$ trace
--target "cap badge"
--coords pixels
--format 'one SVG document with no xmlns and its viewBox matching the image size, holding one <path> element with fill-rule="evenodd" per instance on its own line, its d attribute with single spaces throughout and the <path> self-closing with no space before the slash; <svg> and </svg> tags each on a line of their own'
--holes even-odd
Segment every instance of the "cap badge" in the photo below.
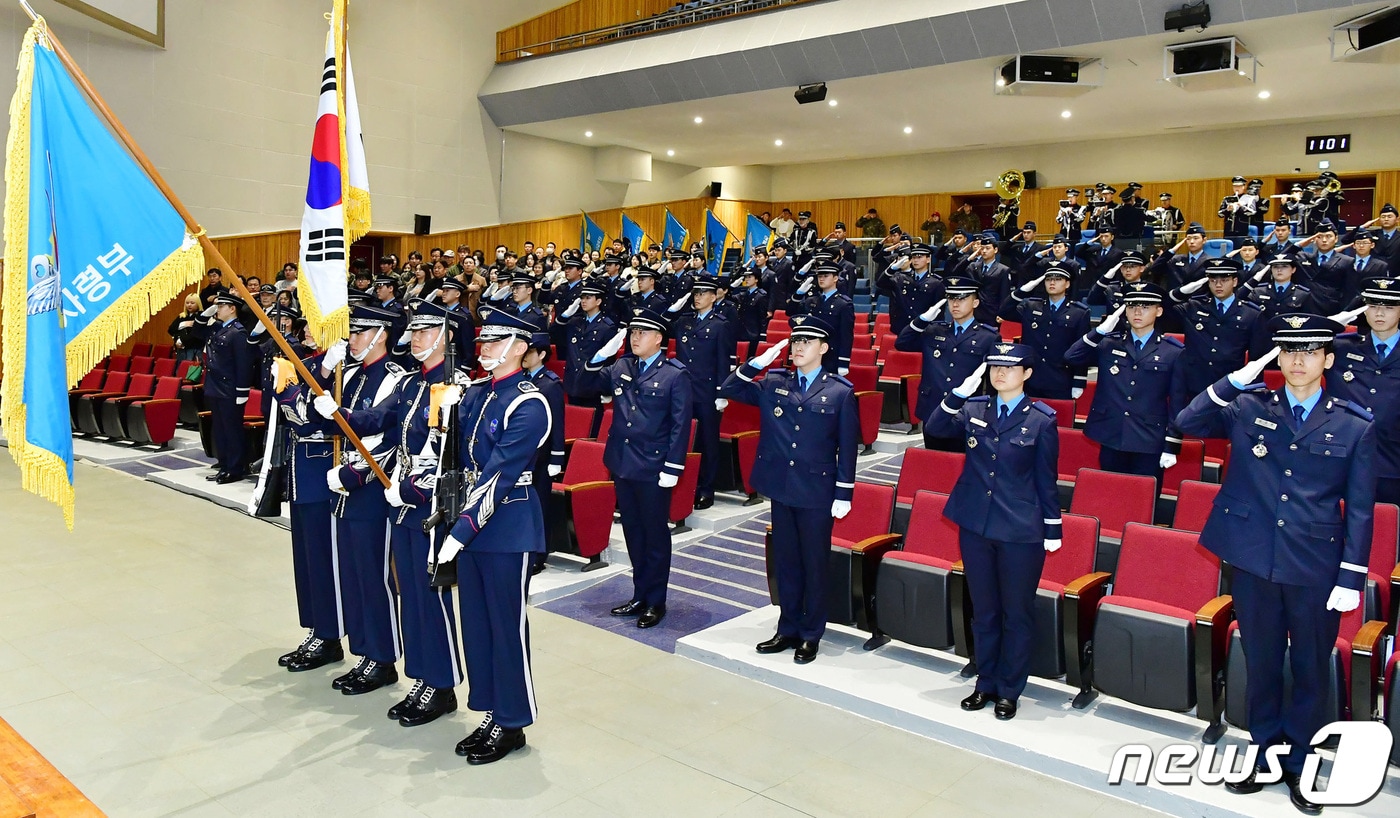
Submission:
<svg viewBox="0 0 1400 818">
<path fill-rule="evenodd" d="M 997 345 L 998 352 L 1004 355 L 1010 352 L 1014 348 L 1014 344 L 1008 344 L 1005 343 Z"/>
<path fill-rule="evenodd" d="M 1303 316 L 1288 316 L 1283 318 L 1283 321 L 1296 330 L 1301 329 L 1307 321 L 1307 318 Z"/>
</svg>

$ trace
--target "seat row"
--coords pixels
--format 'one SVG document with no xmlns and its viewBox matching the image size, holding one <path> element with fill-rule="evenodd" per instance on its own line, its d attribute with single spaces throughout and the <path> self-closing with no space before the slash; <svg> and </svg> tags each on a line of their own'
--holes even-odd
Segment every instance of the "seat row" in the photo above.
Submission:
<svg viewBox="0 0 1400 818">
<path fill-rule="evenodd" d="M 74 432 L 143 444 L 164 446 L 172 439 L 180 414 L 182 388 L 193 364 L 189 361 L 177 362 L 173 359 L 114 355 L 87 374 L 69 394 L 71 424 Z"/>
</svg>

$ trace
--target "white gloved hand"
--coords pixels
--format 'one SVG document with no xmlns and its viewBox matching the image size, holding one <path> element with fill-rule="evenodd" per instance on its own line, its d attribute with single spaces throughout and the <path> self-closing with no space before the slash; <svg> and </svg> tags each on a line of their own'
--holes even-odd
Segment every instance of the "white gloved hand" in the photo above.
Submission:
<svg viewBox="0 0 1400 818">
<path fill-rule="evenodd" d="M 685 293 L 670 306 L 667 311 L 669 313 L 675 313 L 681 311 L 686 305 L 690 303 L 692 296 L 690 293 Z"/>
<path fill-rule="evenodd" d="M 837 374 L 841 377 L 846 377 L 849 372 L 849 368 L 845 367 L 838 367 Z"/>
<path fill-rule="evenodd" d="M 600 402 L 605 405 L 610 404 L 613 399 L 611 395 L 605 395 L 600 397 Z"/>
<path fill-rule="evenodd" d="M 1115 278 L 1122 265 L 1121 263 L 1116 264 L 1104 273 L 1101 278 L 1106 281 L 1110 281 Z"/>
<path fill-rule="evenodd" d="M 974 372 L 970 375 L 957 387 L 952 390 L 952 393 L 962 398 L 967 398 L 976 393 L 979 389 L 987 367 L 986 363 L 982 362 Z"/>
<path fill-rule="evenodd" d="M 789 343 L 789 338 L 784 338 L 765 351 L 749 361 L 749 365 L 757 369 L 764 369 L 771 365 L 782 353 Z"/>
<path fill-rule="evenodd" d="M 615 355 L 622 347 L 628 335 L 628 330 L 624 328 L 618 331 L 594 356 L 594 360 L 605 360 Z"/>
<path fill-rule="evenodd" d="M 837 519 L 843 519 L 850 512 L 852 505 L 850 501 L 844 500 L 834 500 L 831 509 L 831 515 Z"/>
<path fill-rule="evenodd" d="M 1059 550 L 1062 545 L 1062 539 L 1044 539 L 1044 548 L 1046 552 L 1052 553 Z"/>
<path fill-rule="evenodd" d="M 580 299 L 575 298 L 569 306 L 562 312 L 562 317 L 567 318 L 571 317 L 580 309 Z"/>
<path fill-rule="evenodd" d="M 212 318 L 216 315 L 217 309 L 217 305 L 211 305 L 201 312 L 200 316 L 204 318 Z"/>
<path fill-rule="evenodd" d="M 324 371 L 331 372 L 345 360 L 349 346 L 345 340 L 339 340 L 328 349 L 323 357 L 321 366 Z"/>
<path fill-rule="evenodd" d="M 1355 610 L 1360 605 L 1360 595 L 1359 591 L 1336 586 L 1332 591 L 1326 606 L 1328 610 L 1334 610 L 1345 613 Z"/>
<path fill-rule="evenodd" d="M 1041 275 L 1025 283 L 1018 288 L 1021 293 L 1031 293 L 1035 288 L 1041 284 L 1046 277 L 1046 273 Z"/>
<path fill-rule="evenodd" d="M 716 410 L 721 411 L 721 412 L 725 410 L 729 403 L 728 399 L 722 398 L 717 398 L 714 403 Z"/>
<path fill-rule="evenodd" d="M 1278 356 L 1281 350 L 1276 346 L 1266 354 L 1255 360 L 1251 361 L 1228 376 L 1230 382 L 1238 389 L 1242 389 L 1251 384 L 1256 382 L 1267 364 Z"/>
<path fill-rule="evenodd" d="M 348 495 L 348 492 L 342 483 L 340 477 L 339 468 L 332 468 L 326 474 L 327 485 L 331 491 L 343 495 Z"/>
<path fill-rule="evenodd" d="M 395 481 L 384 489 L 384 494 L 387 501 L 393 508 L 401 508 L 407 505 L 400 497 L 399 486 L 399 482 Z"/>
<path fill-rule="evenodd" d="M 339 409 L 339 405 L 331 395 L 322 393 L 314 399 L 313 405 L 318 414 L 327 419 L 333 418 Z"/>
<path fill-rule="evenodd" d="M 1085 390 L 1081 387 L 1072 388 L 1071 393 L 1072 399 L 1077 399 L 1083 395 Z"/>
<path fill-rule="evenodd" d="M 250 333 L 250 336 L 256 336 L 266 332 L 266 325 L 259 321 L 257 321 Z"/>
<path fill-rule="evenodd" d="M 453 561 L 464 548 L 464 544 L 450 534 L 444 540 L 436 555 L 436 564 L 440 564 Z M 430 561 L 429 566 L 429 571 L 435 563 Z"/>
<path fill-rule="evenodd" d="M 1173 454 L 1164 452 L 1159 459 L 1159 467 L 1164 470 L 1170 469 L 1176 465 L 1178 461 L 1177 456 Z"/>
<path fill-rule="evenodd" d="M 815 257 L 802 266 L 798 271 L 798 275 L 804 275 L 809 272 L 816 262 Z"/>
<path fill-rule="evenodd" d="M 1262 281 L 1266 275 L 1270 273 L 1271 269 L 1269 265 L 1263 265 L 1260 270 L 1256 271 L 1251 280 L 1257 283 Z"/>
<path fill-rule="evenodd" d="M 919 316 L 919 320 L 925 323 L 929 323 L 935 320 L 946 304 L 948 300 L 944 299 L 934 304 L 927 310 Z"/>
<path fill-rule="evenodd" d="M 807 294 L 811 289 L 814 282 L 814 278 L 806 278 L 796 290 L 796 294 L 801 295 Z"/>
<path fill-rule="evenodd" d="M 1106 336 L 1115 330 L 1126 308 L 1126 305 L 1120 305 L 1115 311 L 1106 316 L 1096 329 L 1098 333 Z"/>
<path fill-rule="evenodd" d="M 444 410 L 458 405 L 461 401 L 463 394 L 462 386 L 455 384 L 449 384 L 442 390 L 440 400 L 440 405 Z"/>
<path fill-rule="evenodd" d="M 1329 316 L 1330 319 L 1337 321 L 1344 326 L 1350 325 L 1358 317 L 1366 311 L 1367 306 L 1362 306 L 1356 309 L 1342 312 Z"/>
<path fill-rule="evenodd" d="M 551 478 L 560 476 L 563 471 L 563 467 L 556 465 L 549 465 L 547 468 L 547 473 Z"/>
<path fill-rule="evenodd" d="M 396 342 L 396 345 L 401 347 L 411 345 L 412 331 L 406 330 L 401 333 Z"/>
<path fill-rule="evenodd" d="M 1203 288 L 1207 284 L 1208 279 L 1203 277 L 1182 285 L 1178 289 L 1180 293 L 1188 295 L 1193 294 Z"/>
<path fill-rule="evenodd" d="M 248 397 L 240 397 L 236 399 L 236 405 L 240 406 L 245 405 L 248 401 Z"/>
<path fill-rule="evenodd" d="M 674 488 L 678 483 L 678 477 L 675 475 L 663 472 L 658 476 L 658 485 L 663 488 Z"/>
<path fill-rule="evenodd" d="M 639 281 L 633 277 L 626 285 L 626 288 L 630 294 L 634 295 L 639 292 Z"/>
</svg>

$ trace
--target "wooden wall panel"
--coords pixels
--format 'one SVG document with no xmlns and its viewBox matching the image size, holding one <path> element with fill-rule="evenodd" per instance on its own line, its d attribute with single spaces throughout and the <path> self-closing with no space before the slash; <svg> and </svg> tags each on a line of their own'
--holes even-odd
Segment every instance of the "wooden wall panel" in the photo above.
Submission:
<svg viewBox="0 0 1400 818">
<path fill-rule="evenodd" d="M 597 29 L 642 20 L 666 11 L 675 4 L 674 0 L 577 0 L 497 33 L 497 54 L 515 49 Z"/>
</svg>

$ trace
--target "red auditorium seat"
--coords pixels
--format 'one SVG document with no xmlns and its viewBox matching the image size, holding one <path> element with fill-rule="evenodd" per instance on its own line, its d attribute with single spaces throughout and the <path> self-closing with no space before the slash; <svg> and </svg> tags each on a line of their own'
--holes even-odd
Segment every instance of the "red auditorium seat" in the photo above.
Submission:
<svg viewBox="0 0 1400 818">
<path fill-rule="evenodd" d="M 76 430 L 87 434 L 98 435 L 103 434 L 100 424 L 101 408 L 105 400 L 126 396 L 148 396 L 154 387 L 153 378 L 148 374 L 132 375 L 126 372 L 113 373 L 104 381 L 104 391 L 78 395 L 73 406 L 75 410 L 72 420 Z M 119 389 L 106 390 L 107 385 L 115 378 L 123 384 Z"/>
<path fill-rule="evenodd" d="M 163 359 L 170 359 L 173 354 L 173 346 L 170 344 L 157 344 L 152 347 L 150 355 L 158 360 Z"/>
<path fill-rule="evenodd" d="M 173 358 L 167 357 L 157 357 L 154 361 L 154 365 L 151 374 L 158 379 L 174 375 L 177 363 Z"/>
<path fill-rule="evenodd" d="M 684 524 L 686 519 L 694 512 L 695 498 L 701 459 L 701 455 L 694 452 L 687 452 L 685 466 L 677 484 L 672 491 L 670 506 L 668 510 L 668 520 L 673 526 L 673 532 L 677 533 L 690 530 Z M 692 421 L 692 441 L 693 437 L 694 420 Z"/>
<path fill-rule="evenodd" d="M 755 433 L 759 430 L 760 418 L 758 406 L 731 400 L 721 416 L 720 427 L 721 449 L 714 488 L 718 491 L 740 491 L 745 483 L 741 468 L 739 453 L 739 436 L 748 433 Z"/>
<path fill-rule="evenodd" d="M 852 348 L 851 357 L 851 361 L 852 367 L 857 366 L 869 366 L 873 368 L 877 365 L 877 351 L 872 348 L 857 348 Z"/>
<path fill-rule="evenodd" d="M 948 495 L 921 490 L 914 497 L 909 527 L 900 550 L 886 553 L 874 573 L 874 594 L 865 596 L 872 611 L 872 636 L 865 649 L 875 649 L 892 638 L 910 644 L 928 648 L 946 649 L 955 645 L 952 601 L 954 596 L 953 585 L 962 582 L 958 527 L 943 515 Z M 871 585 L 867 574 L 866 587 Z"/>
<path fill-rule="evenodd" d="M 131 355 L 113 354 L 109 357 L 106 369 L 109 371 L 127 371 L 129 367 Z"/>
<path fill-rule="evenodd" d="M 1022 323 L 1013 321 L 1002 321 L 999 326 L 999 330 L 1001 338 L 1006 341 L 1014 341 L 1022 335 Z"/>
<path fill-rule="evenodd" d="M 599 412 L 598 408 L 569 405 L 565 405 L 564 410 L 564 416 L 565 442 L 566 448 L 571 448 L 578 439 L 589 439 L 593 437 L 592 427 Z"/>
<path fill-rule="evenodd" d="M 1383 683 L 1384 707 L 1381 720 L 1390 728 L 1392 736 L 1391 763 L 1400 766 L 1400 651 L 1392 653 L 1387 664 Z"/>
<path fill-rule="evenodd" d="M 920 491 L 930 491 L 945 495 L 950 494 L 960 475 L 965 461 L 964 454 L 911 447 L 905 450 L 898 477 L 891 531 L 902 534 L 907 531 L 915 495 Z"/>
<path fill-rule="evenodd" d="M 1058 399 L 1038 398 L 1037 400 L 1045 404 L 1056 412 L 1056 425 L 1062 429 L 1069 429 L 1074 427 L 1075 415 L 1075 401 L 1071 399 Z"/>
<path fill-rule="evenodd" d="M 153 396 L 156 385 L 160 380 L 153 375 L 133 375 L 130 382 L 126 395 L 110 397 L 94 408 L 97 413 L 98 433 L 113 439 L 123 439 L 127 437 L 125 430 L 125 421 L 127 409 L 133 402 L 147 400 Z M 93 397 L 87 395 L 85 399 Z"/>
<path fill-rule="evenodd" d="M 1097 380 L 1089 380 L 1084 387 L 1084 391 L 1079 397 L 1075 399 L 1076 405 L 1076 425 L 1082 427 L 1087 421 L 1087 415 L 1091 408 L 1096 392 L 1097 384 Z M 1084 414 L 1077 414 L 1080 409 L 1084 410 Z"/>
<path fill-rule="evenodd" d="M 1114 573 L 1118 559 L 1119 543 L 1127 526 L 1132 523 L 1152 524 L 1155 504 L 1156 482 L 1152 477 L 1141 475 L 1130 475 L 1091 469 L 1081 469 L 1076 478 L 1070 512 L 1096 517 L 1101 523 L 1100 545 L 1095 564 L 1100 570 Z"/>
<path fill-rule="evenodd" d="M 1057 469 L 1060 482 L 1073 485 L 1081 469 L 1097 469 L 1099 458 L 1099 444 L 1091 439 L 1080 429 L 1070 429 L 1061 427 L 1059 433 L 1059 449 Z"/>
<path fill-rule="evenodd" d="M 178 419 L 180 404 L 179 394 L 180 380 L 173 376 L 159 379 L 152 398 L 131 402 L 126 409 L 123 427 L 127 438 L 136 443 L 164 446 L 173 438 Z"/>
<path fill-rule="evenodd" d="M 139 374 L 151 374 L 153 370 L 155 359 L 151 357 L 142 355 L 135 355 L 131 358 L 128 370 L 133 376 Z"/>
<path fill-rule="evenodd" d="M 152 357 L 152 344 L 148 342 L 138 342 L 133 345 L 130 355 L 134 358 L 138 356 Z"/>
<path fill-rule="evenodd" d="M 1173 518 L 1181 483 L 1188 481 L 1198 481 L 1202 479 L 1204 463 L 1204 442 L 1198 439 L 1185 439 L 1182 444 L 1177 463 L 1171 468 L 1164 471 L 1162 479 L 1160 494 L 1157 499 L 1155 520 L 1165 524 Z"/>
<path fill-rule="evenodd" d="M 1188 480 L 1180 484 L 1172 525 L 1175 529 L 1199 534 L 1203 529 L 1213 507 L 1214 500 L 1220 489 L 1220 484 Z"/>
<path fill-rule="evenodd" d="M 582 439 L 575 442 L 561 479 L 553 484 L 546 521 L 546 543 L 549 551 L 574 554 L 588 558 L 590 562 L 582 570 L 588 570 L 601 565 L 601 553 L 607 548 L 616 504 L 615 487 L 603 462 L 604 444 Z"/>
<path fill-rule="evenodd" d="M 918 423 L 911 413 L 906 414 L 906 408 L 910 394 L 909 379 L 920 375 L 922 363 L 922 354 L 917 352 L 901 352 L 890 347 L 884 354 L 884 364 L 878 383 L 879 391 L 885 396 L 882 423 Z"/>
</svg>

